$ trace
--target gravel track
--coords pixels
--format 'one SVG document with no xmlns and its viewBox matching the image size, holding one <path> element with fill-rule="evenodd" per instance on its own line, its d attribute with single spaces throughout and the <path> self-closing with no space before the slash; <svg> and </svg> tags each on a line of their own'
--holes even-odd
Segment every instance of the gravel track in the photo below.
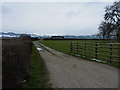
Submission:
<svg viewBox="0 0 120 90">
<path fill-rule="evenodd" d="M 118 69 L 111 66 L 95 62 L 85 60 L 75 57 L 62 53 L 50 48 L 45 46 L 41 44 L 37 41 L 34 42 L 34 43 L 37 48 L 43 48 L 39 52 L 45 63 L 47 67 L 51 81 L 53 89 L 54 88 L 118 88 Z"/>
</svg>

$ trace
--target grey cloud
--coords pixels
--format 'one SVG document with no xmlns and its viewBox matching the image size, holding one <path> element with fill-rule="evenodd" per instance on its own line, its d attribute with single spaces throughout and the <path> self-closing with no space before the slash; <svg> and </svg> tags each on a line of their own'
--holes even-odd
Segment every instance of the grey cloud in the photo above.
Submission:
<svg viewBox="0 0 120 90">
<path fill-rule="evenodd" d="M 89 5 L 84 3 L 7 3 L 3 3 L 3 12 L 8 14 L 3 14 L 3 27 L 4 31 L 8 31 L 23 32 L 39 33 L 43 33 L 52 34 L 50 33 L 59 34 L 57 33 L 62 34 L 86 34 L 86 32 L 88 32 L 87 34 L 97 33 L 97 28 L 104 13 L 104 7 L 108 4 L 102 3 L 97 7 L 96 3 L 88 3 L 93 5 Z M 90 27 L 88 28 L 85 27 Z"/>
<path fill-rule="evenodd" d="M 80 13 L 76 11 L 72 11 L 68 12 L 65 16 L 70 17 L 74 17 Z"/>
<path fill-rule="evenodd" d="M 10 11 L 10 10 L 7 6 L 3 5 L 2 6 L 2 13 L 4 14 L 5 13 L 9 13 Z"/>
</svg>

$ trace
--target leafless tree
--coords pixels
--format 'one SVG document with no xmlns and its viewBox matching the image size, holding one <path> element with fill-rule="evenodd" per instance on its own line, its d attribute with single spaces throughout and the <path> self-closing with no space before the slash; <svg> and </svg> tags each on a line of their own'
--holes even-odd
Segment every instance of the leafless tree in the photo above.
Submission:
<svg viewBox="0 0 120 90">
<path fill-rule="evenodd" d="M 116 37 L 119 41 L 120 37 L 120 1 L 116 2 L 114 2 L 113 5 L 106 6 L 105 11 L 104 19 L 104 23 L 102 22 L 99 27 L 98 30 L 99 28 L 100 33 L 105 34 L 104 37 L 108 38 L 107 39 L 114 35 L 114 37 Z"/>
</svg>

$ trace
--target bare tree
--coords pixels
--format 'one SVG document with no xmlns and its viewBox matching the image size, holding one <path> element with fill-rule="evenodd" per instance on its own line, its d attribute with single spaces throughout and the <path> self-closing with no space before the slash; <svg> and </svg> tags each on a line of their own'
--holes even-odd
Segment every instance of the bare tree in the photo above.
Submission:
<svg viewBox="0 0 120 90">
<path fill-rule="evenodd" d="M 99 36 L 100 34 L 103 38 L 104 39 L 108 39 L 112 38 L 113 34 L 113 30 L 115 27 L 115 25 L 111 23 L 108 23 L 104 21 L 102 22 L 101 23 L 98 29 L 99 29 Z"/>
<path fill-rule="evenodd" d="M 99 29 L 99 33 L 98 36 L 102 36 L 103 40 L 104 38 L 105 40 L 106 34 L 105 22 L 101 22 L 101 23 L 98 29 Z"/>
<path fill-rule="evenodd" d="M 116 35 L 113 37 L 116 37 L 119 41 L 120 37 L 120 1 L 116 2 L 114 2 L 113 5 L 107 6 L 106 5 L 104 18 L 105 22 L 104 20 L 104 25 L 101 26 L 101 24 L 100 25 L 98 29 L 100 30 L 100 33 L 106 34 L 104 36 L 108 37 L 107 38 L 107 39 L 114 35 Z M 103 32 L 101 32 L 101 27 L 102 27 L 103 31 L 102 29 Z"/>
</svg>

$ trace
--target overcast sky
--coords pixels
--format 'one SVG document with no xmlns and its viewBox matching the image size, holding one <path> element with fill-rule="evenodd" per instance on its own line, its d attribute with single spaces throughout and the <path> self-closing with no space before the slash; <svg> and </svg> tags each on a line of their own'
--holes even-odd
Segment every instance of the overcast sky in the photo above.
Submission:
<svg viewBox="0 0 120 90">
<path fill-rule="evenodd" d="M 28 3 L 22 2 L 10 2 L 2 3 L 2 31 L 6 32 L 10 32 L 29 33 L 48 34 L 64 34 L 77 35 L 81 35 L 94 34 L 98 32 L 98 26 L 103 19 L 104 12 L 105 8 L 105 6 L 110 4 L 112 3 L 104 2 L 77 2 L 71 3 L 63 2 L 65 3 L 59 2 L 58 3 L 52 2 L 48 2 L 44 3 L 40 2 L 32 3 L 26 2 Z"/>
</svg>

